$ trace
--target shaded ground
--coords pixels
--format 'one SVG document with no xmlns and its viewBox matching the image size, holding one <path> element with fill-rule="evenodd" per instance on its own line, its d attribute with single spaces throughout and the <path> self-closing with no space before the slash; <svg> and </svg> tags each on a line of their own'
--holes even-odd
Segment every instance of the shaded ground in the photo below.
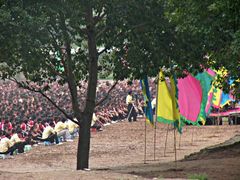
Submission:
<svg viewBox="0 0 240 180">
<path fill-rule="evenodd" d="M 21 155 L 18 155 L 13 159 L 0 160 L 0 179 L 87 179 L 93 180 L 98 179 L 137 179 L 182 178 L 186 178 L 194 174 L 206 174 L 209 179 L 240 179 L 240 157 L 239 146 L 234 146 L 217 151 L 210 152 L 203 155 L 193 156 L 191 160 L 179 161 L 175 164 L 174 156 L 173 130 L 169 131 L 166 154 L 166 157 L 163 156 L 165 139 L 167 126 L 159 123 L 156 132 L 156 141 L 155 162 L 154 159 L 154 130 L 149 124 L 147 127 L 147 163 L 144 165 L 144 145 L 145 125 L 144 120 L 140 120 L 134 123 L 122 122 L 106 126 L 103 132 L 93 132 L 91 140 L 90 163 L 91 171 L 75 171 L 76 161 L 77 138 L 74 142 L 70 142 L 57 146 L 42 146 L 34 147 L 31 151 Z M 183 159 L 185 155 L 188 155 L 206 147 L 216 145 L 223 142 L 240 133 L 240 126 L 213 126 L 195 127 L 189 126 L 184 129 L 180 144 L 179 141 L 180 137 L 177 133 L 177 160 Z"/>
</svg>

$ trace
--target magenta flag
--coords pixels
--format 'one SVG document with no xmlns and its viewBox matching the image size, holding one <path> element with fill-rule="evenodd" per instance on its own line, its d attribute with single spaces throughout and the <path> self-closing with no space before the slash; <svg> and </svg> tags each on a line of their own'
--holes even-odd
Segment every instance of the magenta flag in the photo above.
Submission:
<svg viewBox="0 0 240 180">
<path fill-rule="evenodd" d="M 184 78 L 178 79 L 178 86 L 179 96 L 178 94 L 179 102 L 178 100 L 179 105 L 180 113 L 183 118 L 193 124 L 197 124 L 198 116 L 200 112 L 202 99 L 202 90 L 201 86 L 200 81 L 199 81 L 191 75 L 189 74 L 188 76 Z"/>
<path fill-rule="evenodd" d="M 208 94 L 208 98 L 205 110 L 206 115 L 207 114 L 209 114 L 211 106 L 212 106 L 213 93 L 211 90 Z"/>
</svg>

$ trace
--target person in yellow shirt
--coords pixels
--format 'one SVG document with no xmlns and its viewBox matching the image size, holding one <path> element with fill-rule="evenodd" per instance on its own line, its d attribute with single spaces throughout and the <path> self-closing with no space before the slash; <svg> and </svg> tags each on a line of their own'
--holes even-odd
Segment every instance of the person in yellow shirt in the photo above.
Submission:
<svg viewBox="0 0 240 180">
<path fill-rule="evenodd" d="M 10 135 L 8 133 L 4 132 L 3 131 L 3 135 L 2 138 L 0 142 L 0 154 L 11 155 L 13 155 L 13 153 L 17 148 L 18 150 L 18 145 L 11 144 L 13 143 L 10 140 Z"/>
<path fill-rule="evenodd" d="M 98 121 L 96 114 L 94 112 L 92 116 L 91 127 L 97 122 L 97 119 Z"/>
<path fill-rule="evenodd" d="M 71 138 L 71 136 L 69 132 L 67 124 L 65 123 L 65 119 L 61 119 L 60 122 L 59 120 L 55 126 L 54 130 L 57 134 L 58 138 L 62 138 L 64 142 L 65 141 L 72 141 Z"/>
<path fill-rule="evenodd" d="M 9 151 L 11 146 L 12 146 L 10 139 L 8 138 L 5 132 L 4 131 L 0 142 L 0 154 L 7 154 L 11 152 L 12 151 Z"/>
<path fill-rule="evenodd" d="M 99 120 L 96 114 L 95 113 L 94 111 L 92 118 L 91 127 L 92 128 L 94 128 L 98 131 L 102 131 L 102 125 Z"/>
<path fill-rule="evenodd" d="M 136 122 L 137 116 L 137 114 L 133 104 L 133 100 L 132 91 L 129 91 L 127 96 L 126 98 L 126 102 L 128 110 L 128 114 L 127 118 L 129 122 L 132 122 L 132 117 L 134 122 L 135 120 Z"/>
<path fill-rule="evenodd" d="M 16 144 L 17 143 L 22 142 L 17 133 L 16 134 L 14 129 L 12 132 L 13 134 L 10 140 L 12 144 Z"/>
<path fill-rule="evenodd" d="M 54 123 L 51 121 L 44 129 L 42 134 L 42 138 L 38 140 L 43 141 L 49 141 L 50 143 L 54 143 L 54 140 L 56 144 L 59 144 L 59 139 L 58 141 L 57 133 L 54 131 L 53 126 L 54 128 Z"/>
<path fill-rule="evenodd" d="M 50 137 L 52 134 L 56 134 L 56 133 L 51 125 L 49 123 L 49 125 L 45 127 L 43 132 L 42 135 L 42 139 L 46 139 Z"/>
<path fill-rule="evenodd" d="M 21 130 L 17 130 L 17 132 L 14 128 L 12 131 L 13 134 L 10 140 L 10 141 L 12 145 L 13 146 L 14 146 L 18 149 L 18 153 L 23 153 L 24 151 L 24 147 L 27 143 L 23 141 L 19 138 L 18 133 L 21 133 Z"/>
<path fill-rule="evenodd" d="M 67 127 L 72 138 L 75 138 L 73 137 L 77 136 L 77 134 L 79 130 L 79 125 L 68 119 L 65 123 L 66 123 Z M 77 120 L 76 118 L 75 120 Z"/>
</svg>

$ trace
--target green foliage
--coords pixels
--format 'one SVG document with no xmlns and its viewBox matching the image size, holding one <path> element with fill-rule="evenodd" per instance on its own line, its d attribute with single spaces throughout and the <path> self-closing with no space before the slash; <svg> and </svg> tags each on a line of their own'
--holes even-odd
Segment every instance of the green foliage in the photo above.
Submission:
<svg viewBox="0 0 240 180">
<path fill-rule="evenodd" d="M 206 174 L 194 174 L 192 175 L 188 175 L 188 179 L 201 180 L 208 180 L 208 178 Z"/>
<path fill-rule="evenodd" d="M 5 63 L 1 70 L 3 78 L 9 78 L 22 71 L 27 79 L 37 82 L 53 81 L 60 77 L 61 83 L 66 81 L 66 73 L 62 70 L 68 70 L 62 59 L 71 57 L 71 65 L 76 81 L 85 80 L 89 77 L 89 58 L 88 43 L 89 37 L 87 31 L 89 24 L 86 17 L 86 10 L 90 7 L 94 14 L 93 25 L 99 60 L 98 65 L 99 77 L 106 77 L 112 74 L 114 79 L 122 79 L 126 78 L 137 79 L 141 78 L 146 74 L 155 77 L 161 67 L 168 69 L 167 73 L 179 76 L 184 76 L 183 72 L 187 70 L 195 75 L 204 68 L 209 67 L 218 68 L 224 65 L 229 71 L 229 78 L 235 79 L 239 78 L 240 27 L 239 0 L 225 0 L 197 1 L 189 0 L 185 1 L 175 0 L 168 1 L 160 0 L 136 0 L 132 1 L 122 0 L 78 1 L 74 0 L 66 1 L 61 0 L 36 2 L 28 1 L 12 1 L 2 0 L 0 8 L 0 41 L 0 63 Z M 66 43 L 70 44 L 70 54 L 66 57 Z M 208 58 L 204 58 L 207 54 L 210 58 L 211 65 Z M 235 82 L 237 88 L 239 83 Z"/>
<path fill-rule="evenodd" d="M 79 80 L 84 80 L 88 78 L 88 73 L 87 69 L 89 60 L 87 46 L 88 37 L 85 31 L 88 26 L 84 12 L 89 5 L 92 6 L 96 21 L 95 25 L 96 43 L 99 48 L 99 53 L 103 47 L 104 50 L 100 56 L 99 70 L 108 75 L 112 73 L 115 79 L 134 78 L 140 78 L 147 74 L 155 77 L 161 67 L 171 68 L 171 74 L 174 70 L 177 75 L 182 76 L 182 71 L 186 69 L 196 74 L 199 70 L 200 58 L 203 65 L 204 63 L 204 53 L 198 45 L 200 40 L 187 31 L 177 30 L 175 21 L 171 21 L 170 15 L 166 2 L 161 0 L 157 1 L 152 0 L 130 1 L 115 0 L 111 1 L 76 1 L 72 0 L 67 2 L 58 0 L 57 2 L 49 1 L 44 1 L 36 3 L 29 1 L 18 1 L 18 3 L 8 3 L 8 1 L 2 1 L 1 11 L 2 13 L 0 20 L 3 32 L 2 41 L 5 46 L 1 46 L 1 56 L 0 61 L 8 63 L 8 67 L 16 73 L 16 69 L 20 72 L 24 72 L 25 76 L 34 82 L 43 81 L 50 77 L 54 77 L 65 74 L 61 71 L 55 72 L 55 67 L 64 67 L 61 61 L 64 57 L 62 50 L 66 42 L 70 42 L 72 48 L 75 52 L 71 54 L 72 64 L 75 76 Z M 174 64 L 177 68 L 173 69 Z"/>
<path fill-rule="evenodd" d="M 228 84 L 230 79 L 235 80 L 234 84 L 235 84 L 234 90 L 236 95 L 239 96 L 239 91 L 240 87 L 238 81 L 236 81 L 239 77 L 240 64 L 239 60 L 240 54 L 239 48 L 240 48 L 239 38 L 240 24 L 240 1 L 236 0 L 220 0 L 200 1 L 186 0 L 188 1 L 172 0 L 168 2 L 169 11 L 168 15 L 171 21 L 175 22 L 177 31 L 184 32 L 189 32 L 193 35 L 199 39 L 199 47 L 196 51 L 200 50 L 209 56 L 209 60 L 207 64 L 203 63 L 204 66 L 209 66 L 217 70 L 221 67 L 225 67 L 228 71 L 228 75 L 222 83 L 223 88 L 227 91 L 231 90 Z"/>
</svg>

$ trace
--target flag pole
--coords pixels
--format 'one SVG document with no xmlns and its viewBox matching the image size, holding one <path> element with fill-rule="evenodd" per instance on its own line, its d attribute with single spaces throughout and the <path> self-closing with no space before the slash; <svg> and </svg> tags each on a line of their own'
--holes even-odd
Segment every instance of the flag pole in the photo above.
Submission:
<svg viewBox="0 0 240 180">
<path fill-rule="evenodd" d="M 179 142 L 179 151 L 181 148 L 181 135 L 180 133 Z"/>
<path fill-rule="evenodd" d="M 177 170 L 177 154 L 176 141 L 176 128 L 174 128 L 174 145 L 175 159 L 175 167 Z"/>
<path fill-rule="evenodd" d="M 177 160 L 177 155 L 176 142 L 176 128 L 174 128 L 174 144 L 175 158 L 175 163 Z"/>
<path fill-rule="evenodd" d="M 166 157 L 166 149 L 168 136 L 169 126 L 169 125 L 168 123 L 167 129 L 165 142 L 164 153 L 164 157 Z"/>
<path fill-rule="evenodd" d="M 154 162 L 156 159 L 156 129 L 157 129 L 156 125 L 156 121 L 155 119 L 154 128 Z"/>
<path fill-rule="evenodd" d="M 158 88 L 159 82 L 158 84 L 159 80 L 158 78 L 157 85 L 157 89 L 156 93 L 157 92 L 156 96 L 156 100 L 155 113 L 155 117 L 156 115 L 155 120 L 154 126 L 155 124 L 154 133 L 154 162 L 156 159 L 155 155 L 156 157 L 156 137 L 157 123 L 158 109 Z"/>
<path fill-rule="evenodd" d="M 146 142 L 147 128 L 147 120 L 145 118 L 145 141 L 144 154 L 144 164 L 146 164 Z"/>
<path fill-rule="evenodd" d="M 192 132 L 191 145 L 193 145 L 193 141 L 194 131 L 194 126 L 192 126 L 193 128 L 192 127 Z"/>
</svg>

